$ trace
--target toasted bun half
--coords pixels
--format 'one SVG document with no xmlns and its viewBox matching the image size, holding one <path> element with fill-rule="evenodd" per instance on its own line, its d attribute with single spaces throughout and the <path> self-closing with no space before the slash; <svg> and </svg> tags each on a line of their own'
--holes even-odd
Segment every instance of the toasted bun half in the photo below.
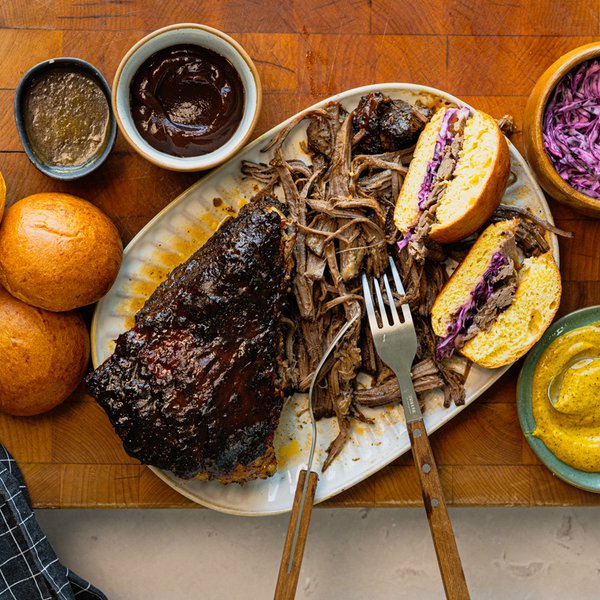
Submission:
<svg viewBox="0 0 600 600">
<path fill-rule="evenodd" d="M 456 242 L 472 234 L 486 222 L 498 206 L 504 193 L 510 172 L 510 157 L 507 143 L 495 120 L 483 112 L 474 110 L 465 125 L 463 146 L 451 180 L 437 207 L 436 214 L 437 222 L 431 227 L 430 238 L 441 243 Z M 442 120 L 447 107 L 438 110 L 420 136 L 396 204 L 394 219 L 397 227 L 404 235 L 419 217 L 418 194 L 426 172 L 427 166 L 433 155 Z"/>
<path fill-rule="evenodd" d="M 560 301 L 561 291 L 560 273 L 551 252 L 525 259 L 518 273 L 518 285 L 513 302 L 509 308 L 500 314 L 488 330 L 480 332 L 459 350 L 463 355 L 477 364 L 487 368 L 496 368 L 513 362 L 525 354 L 540 338 L 554 318 Z M 438 337 L 445 337 L 454 316 L 465 302 L 489 265 L 491 255 L 499 246 L 505 233 L 516 228 L 520 220 L 514 219 L 493 224 L 485 230 L 438 296 L 431 312 L 433 330 Z"/>
</svg>

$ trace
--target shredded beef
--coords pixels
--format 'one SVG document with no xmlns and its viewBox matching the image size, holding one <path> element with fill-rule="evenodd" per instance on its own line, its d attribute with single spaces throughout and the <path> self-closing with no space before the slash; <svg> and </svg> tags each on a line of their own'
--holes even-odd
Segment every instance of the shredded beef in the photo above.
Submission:
<svg viewBox="0 0 600 600">
<path fill-rule="evenodd" d="M 397 150 L 414 145 L 418 136 L 432 115 L 432 110 L 418 105 L 412 105 L 402 100 L 393 100 L 379 92 L 373 92 L 362 98 L 353 116 L 353 127 L 355 134 L 355 142 L 357 150 L 366 154 L 375 154 Z"/>
<path fill-rule="evenodd" d="M 449 182 L 452 178 L 464 141 L 464 127 L 466 122 L 466 118 L 460 118 L 453 124 L 454 136 L 451 143 L 446 145 L 442 153 L 441 161 L 437 171 L 429 194 L 416 223 L 409 231 L 407 238 L 408 251 L 416 261 L 422 264 L 431 253 L 439 254 L 439 246 L 429 238 L 429 233 L 436 220 L 436 214 L 437 208 L 447 188 Z"/>
</svg>

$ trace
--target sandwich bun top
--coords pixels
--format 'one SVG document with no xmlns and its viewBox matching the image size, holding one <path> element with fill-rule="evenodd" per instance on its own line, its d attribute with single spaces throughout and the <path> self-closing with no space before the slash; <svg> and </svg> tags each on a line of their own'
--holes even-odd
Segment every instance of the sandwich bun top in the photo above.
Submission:
<svg viewBox="0 0 600 600">
<path fill-rule="evenodd" d="M 13 295 L 31 305 L 53 311 L 65 311 L 96 302 L 109 290 L 117 275 L 122 257 L 122 245 L 117 229 L 105 214 L 89 202 L 71 195 L 59 193 L 42 193 L 27 197 L 17 202 L 8 209 L 0 227 L 0 283 Z"/>
<path fill-rule="evenodd" d="M 480 111 L 471 110 L 471 116 L 466 122 L 464 130 L 464 140 L 454 172 L 436 209 L 436 220 L 429 233 L 431 239 L 441 243 L 452 243 L 468 237 L 483 225 L 497 208 L 504 193 L 510 172 L 510 157 L 507 143 L 494 118 Z M 420 212 L 418 206 L 418 194 L 426 172 L 427 166 L 433 155 L 442 120 L 449 107 L 443 107 L 437 111 L 420 136 L 411 162 L 397 201 L 394 218 L 397 227 L 405 235 L 418 219 Z"/>
<path fill-rule="evenodd" d="M 65 400 L 79 384 L 87 367 L 89 354 L 89 337 L 83 318 L 76 312 L 56 313 L 33 307 L 15 298 L 0 287 L 0 411 L 13 415 L 22 416 L 36 415 L 51 409 Z"/>
</svg>

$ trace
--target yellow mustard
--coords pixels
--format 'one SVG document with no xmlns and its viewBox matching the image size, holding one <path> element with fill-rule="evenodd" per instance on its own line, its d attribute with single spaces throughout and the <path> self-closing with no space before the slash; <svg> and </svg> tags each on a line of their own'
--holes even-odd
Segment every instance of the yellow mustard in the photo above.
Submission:
<svg viewBox="0 0 600 600">
<path fill-rule="evenodd" d="M 533 435 L 541 439 L 552 453 L 563 462 L 583 471 L 600 472 L 600 360 L 585 361 L 583 358 L 600 357 L 600 322 L 589 326 L 579 328 L 565 334 L 555 340 L 543 353 L 535 369 L 533 380 L 532 408 L 536 426 Z M 554 376 L 558 374 L 571 362 L 578 357 L 583 359 L 566 371 L 555 406 L 551 404 L 548 398 L 548 386 Z"/>
</svg>

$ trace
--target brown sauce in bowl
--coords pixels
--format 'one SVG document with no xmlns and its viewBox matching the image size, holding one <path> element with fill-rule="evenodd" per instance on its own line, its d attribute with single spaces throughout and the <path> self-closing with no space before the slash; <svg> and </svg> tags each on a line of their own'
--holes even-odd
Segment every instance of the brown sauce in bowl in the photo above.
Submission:
<svg viewBox="0 0 600 600">
<path fill-rule="evenodd" d="M 239 74 L 228 59 L 211 50 L 197 45 L 182 44 L 166 48 L 150 56 L 138 69 L 132 80 L 130 88 L 130 107 L 135 126 L 146 142 L 159 151 L 179 157 L 189 157 L 207 154 L 219 148 L 233 136 L 242 119 L 245 101 L 244 87 Z"/>
<path fill-rule="evenodd" d="M 101 153 L 107 144 L 109 135 L 110 110 L 107 98 L 96 80 L 85 72 L 58 67 L 45 72 L 34 79 L 25 97 L 23 107 L 23 116 L 26 134 L 34 152 L 44 164 L 53 166 L 76 167 L 83 165 Z"/>
</svg>

